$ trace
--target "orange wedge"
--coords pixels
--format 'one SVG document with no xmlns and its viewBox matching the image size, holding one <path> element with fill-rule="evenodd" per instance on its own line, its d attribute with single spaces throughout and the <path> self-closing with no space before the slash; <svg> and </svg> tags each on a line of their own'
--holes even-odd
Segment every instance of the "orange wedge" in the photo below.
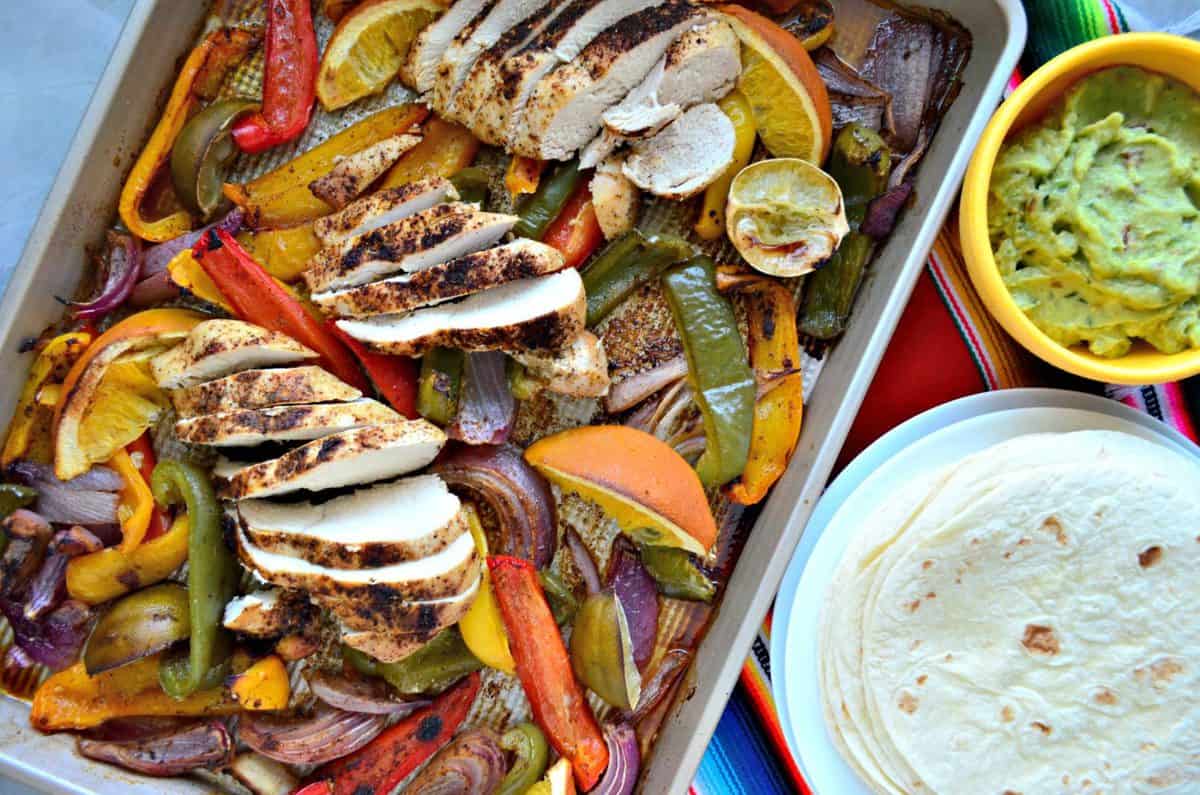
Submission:
<svg viewBox="0 0 1200 795">
<path fill-rule="evenodd" d="M 828 153 L 832 138 L 832 115 L 826 88 L 802 42 L 771 20 L 744 7 L 736 5 L 720 5 L 720 9 L 742 42 L 742 72 L 737 85 L 750 102 L 759 136 L 772 156 L 800 158 L 820 166 Z"/>
<path fill-rule="evenodd" d="M 651 542 L 657 545 L 680 547 L 703 557 L 716 540 L 717 530 L 703 487 L 694 469 L 666 443 L 643 431 L 623 426 L 589 426 L 565 431 L 539 440 L 526 450 L 525 457 L 529 463 L 561 488 L 596 503 L 617 522 L 621 529 L 638 540 Z"/>
</svg>

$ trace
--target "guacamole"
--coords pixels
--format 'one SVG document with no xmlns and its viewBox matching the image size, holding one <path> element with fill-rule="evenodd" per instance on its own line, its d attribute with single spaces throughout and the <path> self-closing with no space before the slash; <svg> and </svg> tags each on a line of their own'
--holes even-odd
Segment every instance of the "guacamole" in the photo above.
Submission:
<svg viewBox="0 0 1200 795">
<path fill-rule="evenodd" d="M 1042 121 L 1028 126 L 1004 145 L 995 164 L 989 191 L 989 235 L 1002 278 L 1019 306 L 1041 330 L 1062 345 L 1086 344 L 1098 356 L 1120 357 L 1140 338 L 1165 354 L 1200 346 L 1200 95 L 1181 82 L 1137 68 L 1123 66 L 1101 70 L 1078 81 Z"/>
</svg>

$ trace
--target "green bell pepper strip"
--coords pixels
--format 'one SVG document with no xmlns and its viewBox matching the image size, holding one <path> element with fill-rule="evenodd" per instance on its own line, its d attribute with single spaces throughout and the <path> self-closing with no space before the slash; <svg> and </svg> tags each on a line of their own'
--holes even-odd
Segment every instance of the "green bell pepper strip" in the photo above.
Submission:
<svg viewBox="0 0 1200 795">
<path fill-rule="evenodd" d="M 399 693 L 404 695 L 439 694 L 464 677 L 483 668 L 483 664 L 470 651 L 456 626 L 442 631 L 414 653 L 395 663 L 384 663 L 348 646 L 343 646 L 343 658 L 362 674 L 384 679 Z"/>
<path fill-rule="evenodd" d="M 169 667 L 164 688 L 175 698 L 184 698 L 200 689 L 211 669 L 220 662 L 219 656 L 228 633 L 222 628 L 222 615 L 226 604 L 235 595 L 239 574 L 236 559 L 225 544 L 222 535 L 220 507 L 207 474 L 195 466 L 179 461 L 165 460 L 157 463 L 151 477 L 151 489 L 157 502 L 165 507 L 183 502 L 186 506 L 190 524 L 188 546 L 188 587 L 191 630 L 187 671 L 175 671 Z M 160 682 L 164 674 L 160 668 Z"/>
<path fill-rule="evenodd" d="M 543 237 L 550 225 L 561 212 L 577 188 L 583 176 L 575 160 L 559 164 L 548 177 L 542 179 L 537 192 L 524 203 L 519 211 L 520 219 L 513 228 L 513 232 L 518 236 L 539 240 Z"/>
<path fill-rule="evenodd" d="M 721 486 L 741 474 L 747 462 L 752 435 L 756 392 L 755 380 L 731 303 L 716 290 L 714 262 L 708 256 L 697 256 L 667 272 L 663 278 L 664 291 L 684 346 L 694 398 L 701 411 L 707 441 L 705 450 L 696 464 L 697 473 L 705 487 Z"/>
<path fill-rule="evenodd" d="M 207 219 L 226 201 L 222 191 L 228 166 L 240 151 L 232 139 L 232 127 L 238 118 L 259 108 L 258 102 L 244 99 L 227 99 L 214 102 L 192 117 L 182 129 L 173 146 L 170 161 L 171 176 L 177 197 L 192 211 Z"/>
<path fill-rule="evenodd" d="M 455 418 L 461 387 L 465 356 L 461 350 L 446 348 L 436 348 L 426 353 L 422 358 L 418 385 L 417 406 L 418 413 L 427 420 L 443 426 L 449 424 Z"/>
<path fill-rule="evenodd" d="M 39 495 L 33 488 L 15 484 L 3 483 L 0 487 L 0 519 L 5 518 L 17 510 L 28 506 L 34 503 Z M 6 544 L 7 536 L 0 532 L 0 537 L 4 538 Z M 0 552 L 4 551 L 0 547 Z"/>
<path fill-rule="evenodd" d="M 640 548 L 640 556 L 643 566 L 656 582 L 659 592 L 668 597 L 692 601 L 711 602 L 715 596 L 716 588 L 714 584 L 695 562 L 689 552 L 679 548 L 647 545 Z"/>
<path fill-rule="evenodd" d="M 512 754 L 515 758 L 508 772 L 499 784 L 496 795 L 523 795 L 541 779 L 548 765 L 549 749 L 544 733 L 532 722 L 523 722 L 508 730 L 500 740 L 501 747 Z"/>
<path fill-rule="evenodd" d="M 571 623 L 574 619 L 575 615 L 579 608 L 579 601 L 560 576 L 546 569 L 538 571 L 538 577 L 556 623 L 561 626 Z"/>
<path fill-rule="evenodd" d="M 661 234 L 648 237 L 633 229 L 610 243 L 582 273 L 587 299 L 587 326 L 593 327 L 635 290 L 656 278 L 669 266 L 692 257 L 695 253 L 694 247 L 680 236 Z"/>
<path fill-rule="evenodd" d="M 475 166 L 462 169 L 449 178 L 459 195 L 459 202 L 476 203 L 483 209 L 487 200 L 490 181 L 490 176 L 487 169 Z"/>
</svg>

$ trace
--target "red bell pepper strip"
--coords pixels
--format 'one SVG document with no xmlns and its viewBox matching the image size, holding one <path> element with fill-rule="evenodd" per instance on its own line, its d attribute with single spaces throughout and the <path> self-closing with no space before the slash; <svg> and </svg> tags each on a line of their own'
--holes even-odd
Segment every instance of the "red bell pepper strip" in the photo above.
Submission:
<svg viewBox="0 0 1200 795">
<path fill-rule="evenodd" d="M 603 233 L 600 227 L 594 209 L 589 187 L 586 180 L 568 200 L 559 214 L 547 229 L 541 241 L 557 250 L 563 255 L 566 267 L 578 267 L 595 251 L 603 240 Z"/>
<path fill-rule="evenodd" d="M 505 624 L 518 677 L 530 702 L 534 718 L 560 755 L 570 760 L 577 784 L 582 791 L 591 790 L 607 768 L 609 757 L 606 742 L 586 700 L 583 690 L 575 678 L 569 656 L 540 584 L 536 568 L 527 560 L 509 556 L 490 556 L 488 562 L 494 592 Z"/>
<path fill-rule="evenodd" d="M 233 139 L 241 150 L 248 153 L 257 153 L 297 138 L 308 125 L 313 109 L 319 63 L 317 42 L 311 14 L 310 0 L 268 0 L 266 44 L 262 110 L 248 115 L 235 124 L 232 133 Z"/>
<path fill-rule="evenodd" d="M 320 767 L 311 775 L 312 779 L 333 781 L 333 795 L 388 795 L 404 779 L 451 739 L 468 714 L 479 690 L 480 678 L 475 672 L 435 698 L 429 706 L 416 712 L 388 729 L 358 751 Z"/>
<path fill-rule="evenodd" d="M 302 786 L 296 789 L 291 795 L 333 795 L 334 791 L 332 783 L 327 780 L 320 780 Z"/>
<path fill-rule="evenodd" d="M 132 457 L 146 483 L 150 483 L 153 471 L 156 463 L 156 458 L 148 430 L 130 444 L 126 445 L 126 450 Z M 142 543 L 159 537 L 168 531 L 168 522 L 159 504 L 155 501 L 147 531 L 143 537 Z"/>
<path fill-rule="evenodd" d="M 349 350 L 314 317 L 224 230 L 214 230 L 203 236 L 193 247 L 192 254 L 239 318 L 291 337 L 320 355 L 319 364 L 347 383 L 363 391 L 368 391 L 370 387 Z"/>
<path fill-rule="evenodd" d="M 408 357 L 382 354 L 370 350 L 361 342 L 340 329 L 332 319 L 327 319 L 326 328 L 345 344 L 355 355 L 382 397 L 399 413 L 410 419 L 417 418 L 418 367 L 415 360 Z"/>
</svg>

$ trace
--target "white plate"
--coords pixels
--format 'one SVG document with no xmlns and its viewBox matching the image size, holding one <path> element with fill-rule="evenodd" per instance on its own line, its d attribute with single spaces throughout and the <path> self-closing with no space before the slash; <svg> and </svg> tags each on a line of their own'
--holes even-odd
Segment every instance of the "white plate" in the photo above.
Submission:
<svg viewBox="0 0 1200 795">
<path fill-rule="evenodd" d="M 957 400 L 924 413 L 895 428 L 858 456 L 827 489 L 811 518 L 782 583 L 776 602 L 771 643 L 772 689 L 784 735 L 815 793 L 870 793 L 841 758 L 827 737 L 821 712 L 816 672 L 816 631 L 820 608 L 830 577 L 860 521 L 895 489 L 920 475 L 1002 441 L 1028 433 L 1100 429 L 1120 430 L 1165 444 L 1191 455 L 1200 455 L 1200 449 L 1170 427 L 1142 413 L 1107 398 L 1062 390 L 1024 389 L 986 393 Z"/>
</svg>

